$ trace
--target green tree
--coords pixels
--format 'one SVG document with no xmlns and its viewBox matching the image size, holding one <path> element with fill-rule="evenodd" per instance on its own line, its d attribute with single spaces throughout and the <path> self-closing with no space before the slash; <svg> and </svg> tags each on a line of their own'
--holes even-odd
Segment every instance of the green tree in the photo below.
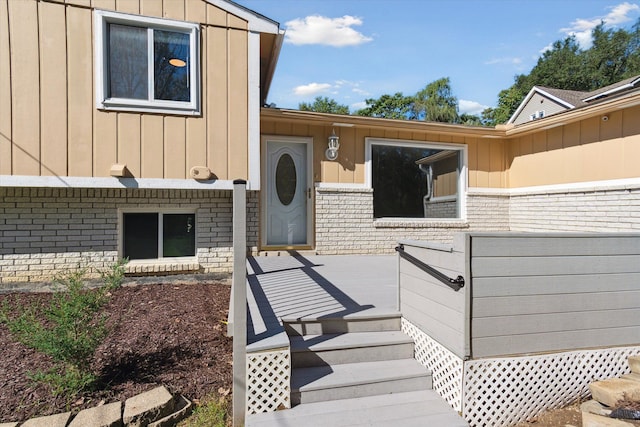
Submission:
<svg viewBox="0 0 640 427">
<path fill-rule="evenodd" d="M 450 80 L 447 76 L 446 78 L 441 78 L 430 83 L 424 88 L 416 93 L 412 107 L 412 117 L 420 120 L 436 122 L 457 123 L 459 118 L 457 98 L 452 93 L 450 84 Z"/>
<path fill-rule="evenodd" d="M 355 115 L 382 118 L 395 119 L 410 119 L 411 115 L 414 98 L 410 96 L 404 96 L 401 92 L 397 92 L 393 95 L 384 94 L 378 99 L 369 98 L 364 101 L 368 106 L 360 110 L 356 111 Z"/>
<path fill-rule="evenodd" d="M 345 105 L 338 104 L 335 100 L 325 97 L 319 96 L 315 98 L 313 103 L 300 103 L 298 109 L 304 111 L 311 111 L 323 113 L 328 113 L 348 115 L 349 113 L 349 107 Z"/>
<path fill-rule="evenodd" d="M 582 50 L 573 36 L 554 42 L 551 48 L 544 52 L 529 74 L 516 75 L 512 86 L 500 92 L 496 108 L 485 110 L 482 114 L 483 120 L 490 125 L 507 122 L 533 86 L 546 86 L 560 89 L 582 91 L 588 92 L 617 82 L 626 78 L 640 74 L 640 18 L 629 31 L 622 29 L 606 29 L 603 22 L 592 30 L 592 47 Z"/>
</svg>

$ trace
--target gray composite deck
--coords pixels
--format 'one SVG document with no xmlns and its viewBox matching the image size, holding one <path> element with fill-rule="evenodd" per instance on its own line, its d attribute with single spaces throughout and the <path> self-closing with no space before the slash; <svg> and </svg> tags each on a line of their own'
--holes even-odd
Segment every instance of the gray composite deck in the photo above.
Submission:
<svg viewBox="0 0 640 427">
<path fill-rule="evenodd" d="M 371 316 L 397 312 L 397 258 L 392 255 L 378 255 L 372 256 L 352 255 L 332 256 L 302 255 L 298 256 L 270 256 L 248 258 L 248 286 L 249 326 L 248 335 L 249 349 L 276 348 L 287 338 L 282 323 L 282 319 L 297 319 L 331 317 L 339 318 L 366 314 Z"/>
<path fill-rule="evenodd" d="M 296 375 L 292 376 L 292 403 L 300 403 L 291 409 L 248 416 L 245 424 L 250 427 L 321 426 L 469 426 L 431 387 L 431 374 L 413 359 L 413 342 L 399 331 L 398 292 L 398 259 L 394 256 L 296 256 L 256 257 L 248 260 L 248 302 L 249 308 L 248 331 L 249 351 L 290 346 Z"/>
</svg>

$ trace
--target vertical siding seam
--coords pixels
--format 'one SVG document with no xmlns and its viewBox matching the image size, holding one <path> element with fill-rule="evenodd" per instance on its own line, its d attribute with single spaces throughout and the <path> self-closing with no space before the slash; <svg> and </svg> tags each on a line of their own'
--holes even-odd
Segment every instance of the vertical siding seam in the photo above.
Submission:
<svg viewBox="0 0 640 427">
<path fill-rule="evenodd" d="M 6 0 L 7 20 L 7 27 L 6 25 L 8 48 L 8 62 L 7 60 L 9 71 L 9 107 L 10 113 L 9 122 L 10 126 L 9 143 L 9 150 L 10 154 L 9 159 L 9 173 L 14 174 L 14 162 L 13 155 L 14 151 L 13 146 L 13 133 L 14 129 L 13 122 L 13 97 L 12 72 L 11 49 L 11 33 L 10 22 L 9 1 Z"/>
<path fill-rule="evenodd" d="M 66 116 L 65 118 L 66 122 L 65 126 L 66 142 L 66 169 L 65 173 L 68 177 L 70 169 L 70 151 L 71 151 L 69 134 L 70 130 L 69 98 L 69 51 L 68 46 L 69 42 L 68 27 L 68 5 L 64 4 L 64 22 L 65 30 L 64 28 L 65 40 L 65 64 L 66 68 L 65 73 L 66 76 L 65 81 L 65 94 L 66 92 L 65 101 Z"/>
<path fill-rule="evenodd" d="M 38 132 L 38 155 L 39 171 L 38 175 L 41 176 L 43 175 L 42 146 L 42 102 L 41 98 L 42 92 L 42 83 L 41 81 L 42 77 L 41 54 L 42 45 L 40 37 L 40 22 L 39 18 L 40 12 L 40 6 L 39 2 L 36 6 L 36 19 L 38 51 L 38 117 L 39 121 Z"/>
</svg>

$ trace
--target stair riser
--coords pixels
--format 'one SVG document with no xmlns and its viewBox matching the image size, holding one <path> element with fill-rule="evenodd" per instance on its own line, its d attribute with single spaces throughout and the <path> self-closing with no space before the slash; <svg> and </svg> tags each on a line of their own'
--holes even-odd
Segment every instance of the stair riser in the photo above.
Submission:
<svg viewBox="0 0 640 427">
<path fill-rule="evenodd" d="M 392 380 L 374 383 L 342 387 L 336 387 L 319 390 L 302 391 L 296 390 L 291 392 L 291 401 L 293 405 L 308 403 L 364 397 L 384 394 L 408 392 L 413 391 L 428 390 L 432 388 L 432 381 L 431 376 L 424 376 L 411 378 Z"/>
<path fill-rule="evenodd" d="M 399 331 L 401 328 L 401 321 L 398 316 L 393 318 L 357 320 L 339 319 L 320 320 L 293 322 L 285 322 L 284 325 L 287 335 L 296 336 L 330 334 L 354 332 L 369 332 L 392 331 Z"/>
<path fill-rule="evenodd" d="M 345 349 L 321 351 L 317 352 L 309 351 L 296 351 L 291 353 L 293 368 L 320 366 L 339 364 L 404 359 L 413 357 L 414 349 L 413 343 L 405 343 L 392 345 L 369 347 L 349 348 Z"/>
</svg>

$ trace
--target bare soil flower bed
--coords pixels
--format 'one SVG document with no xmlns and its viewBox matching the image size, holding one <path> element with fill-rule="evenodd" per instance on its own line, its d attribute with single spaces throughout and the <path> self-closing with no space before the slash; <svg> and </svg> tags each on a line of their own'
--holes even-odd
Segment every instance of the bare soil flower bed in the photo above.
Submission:
<svg viewBox="0 0 640 427">
<path fill-rule="evenodd" d="M 226 337 L 226 324 L 228 309 L 230 286 L 222 281 L 191 283 L 172 280 L 161 283 L 138 285 L 126 285 L 114 291 L 106 307 L 107 323 L 111 333 L 97 350 L 93 368 L 100 377 L 100 390 L 82 393 L 69 402 L 63 397 L 53 397 L 47 386 L 36 384 L 28 378 L 28 372 L 45 371 L 54 366 L 53 360 L 15 341 L 4 324 L 0 324 L 0 422 L 23 421 L 29 418 L 71 410 L 76 411 L 105 402 L 121 401 L 160 385 L 196 401 L 216 392 L 227 393 L 232 383 L 232 340 Z M 3 301 L 24 303 L 45 302 L 52 295 L 41 293 L 0 294 L 0 305 Z"/>
</svg>

